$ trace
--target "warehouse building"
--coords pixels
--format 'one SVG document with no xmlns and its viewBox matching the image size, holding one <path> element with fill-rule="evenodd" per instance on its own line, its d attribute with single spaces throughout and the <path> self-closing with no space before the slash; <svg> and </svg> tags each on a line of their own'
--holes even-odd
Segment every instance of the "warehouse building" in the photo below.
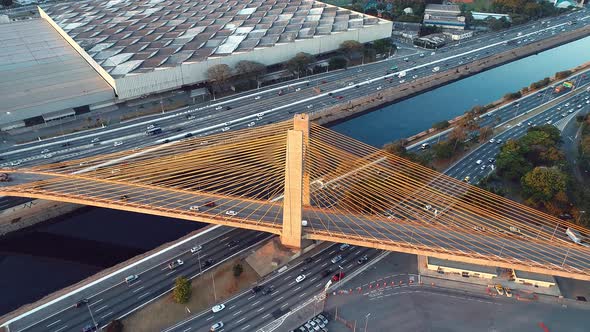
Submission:
<svg viewBox="0 0 590 332">
<path fill-rule="evenodd" d="M 97 0 L 42 5 L 39 9 L 40 18 L 22 22 L 52 42 L 70 45 L 59 49 L 72 59 L 72 68 L 65 60 L 60 66 L 56 64 L 65 54 L 56 54 L 53 64 L 40 71 L 49 80 L 55 80 L 53 84 L 38 82 L 62 92 L 68 91 L 73 98 L 62 98 L 52 104 L 50 99 L 43 110 L 16 105 L 11 110 L 0 112 L 0 129 L 23 126 L 44 121 L 43 114 L 57 112 L 53 119 L 81 110 L 87 111 L 97 107 L 122 102 L 207 81 L 207 69 L 220 63 L 232 66 L 242 60 L 257 61 L 269 66 L 287 61 L 298 52 L 307 52 L 315 55 L 335 51 L 344 40 L 354 40 L 364 43 L 391 36 L 392 22 L 311 0 L 197 0 L 188 2 L 184 0 L 163 0 L 115 1 Z M 35 69 L 31 68 L 31 76 L 27 78 L 4 74 L 13 65 L 12 56 L 0 60 L 0 84 L 10 87 L 15 79 L 22 85 L 18 89 L 29 97 L 34 93 L 24 83 L 35 85 Z M 29 64 L 42 67 L 48 60 L 38 61 L 35 54 Z M 0 45 L 6 45 L 9 33 L 1 33 Z M 0 25 L 4 29 L 13 29 L 15 22 Z M 40 95 L 36 105 L 40 107 L 46 98 Z M 21 43 L 27 43 L 26 38 L 21 38 Z"/>
<path fill-rule="evenodd" d="M 497 267 L 485 266 L 442 259 L 428 256 L 427 259 L 427 269 L 443 274 L 453 274 L 458 276 L 491 279 L 498 277 Z"/>
<path fill-rule="evenodd" d="M 436 26 L 444 28 L 455 29 L 465 29 L 465 16 L 460 16 L 461 12 L 458 5 L 444 5 L 430 4 L 426 6 L 423 20 L 423 24 L 427 26 Z"/>
</svg>

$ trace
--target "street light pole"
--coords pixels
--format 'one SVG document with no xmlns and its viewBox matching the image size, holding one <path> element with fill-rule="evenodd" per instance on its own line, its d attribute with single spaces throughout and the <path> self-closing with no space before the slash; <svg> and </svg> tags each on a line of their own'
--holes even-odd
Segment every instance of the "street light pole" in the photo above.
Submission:
<svg viewBox="0 0 590 332">
<path fill-rule="evenodd" d="M 90 314 L 92 320 L 95 327 L 98 325 L 96 321 L 95 320 L 90 308 L 88 303 L 86 303 L 87 305 L 88 310 Z"/>
<path fill-rule="evenodd" d="M 365 330 L 364 328 L 365 332 L 367 331 L 368 322 L 368 318 L 371 314 L 372 313 L 368 313 L 366 316 Z"/>
</svg>

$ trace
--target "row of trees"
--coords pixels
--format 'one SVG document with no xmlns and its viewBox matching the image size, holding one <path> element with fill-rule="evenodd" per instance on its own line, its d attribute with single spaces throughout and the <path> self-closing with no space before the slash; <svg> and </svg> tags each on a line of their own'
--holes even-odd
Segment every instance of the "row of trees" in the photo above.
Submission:
<svg viewBox="0 0 590 332">
<path fill-rule="evenodd" d="M 230 79 L 234 80 L 239 79 L 255 83 L 258 88 L 259 86 L 261 77 L 265 75 L 267 71 L 267 67 L 263 64 L 258 62 L 243 60 L 236 64 L 233 69 L 228 64 L 220 64 L 212 66 L 207 70 L 207 77 L 214 94 L 217 91 L 223 90 L 226 84 Z"/>
</svg>

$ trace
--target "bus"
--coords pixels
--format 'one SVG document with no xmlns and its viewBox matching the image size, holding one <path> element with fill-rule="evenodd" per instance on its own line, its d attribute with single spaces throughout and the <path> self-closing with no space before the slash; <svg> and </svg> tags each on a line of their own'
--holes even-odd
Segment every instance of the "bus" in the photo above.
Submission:
<svg viewBox="0 0 590 332">
<path fill-rule="evenodd" d="M 149 129 L 144 133 L 148 136 L 155 135 L 162 133 L 162 129 L 159 127 L 154 127 Z"/>
</svg>

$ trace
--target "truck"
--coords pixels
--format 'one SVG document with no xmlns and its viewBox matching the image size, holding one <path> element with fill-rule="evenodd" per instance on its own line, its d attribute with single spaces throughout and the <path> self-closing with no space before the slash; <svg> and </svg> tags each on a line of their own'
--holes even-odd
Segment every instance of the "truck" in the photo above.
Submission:
<svg viewBox="0 0 590 332">
<path fill-rule="evenodd" d="M 580 233 L 579 232 L 568 227 L 565 233 L 566 233 L 571 240 L 575 243 L 577 244 L 581 244 L 582 242 L 582 237 Z"/>
</svg>

